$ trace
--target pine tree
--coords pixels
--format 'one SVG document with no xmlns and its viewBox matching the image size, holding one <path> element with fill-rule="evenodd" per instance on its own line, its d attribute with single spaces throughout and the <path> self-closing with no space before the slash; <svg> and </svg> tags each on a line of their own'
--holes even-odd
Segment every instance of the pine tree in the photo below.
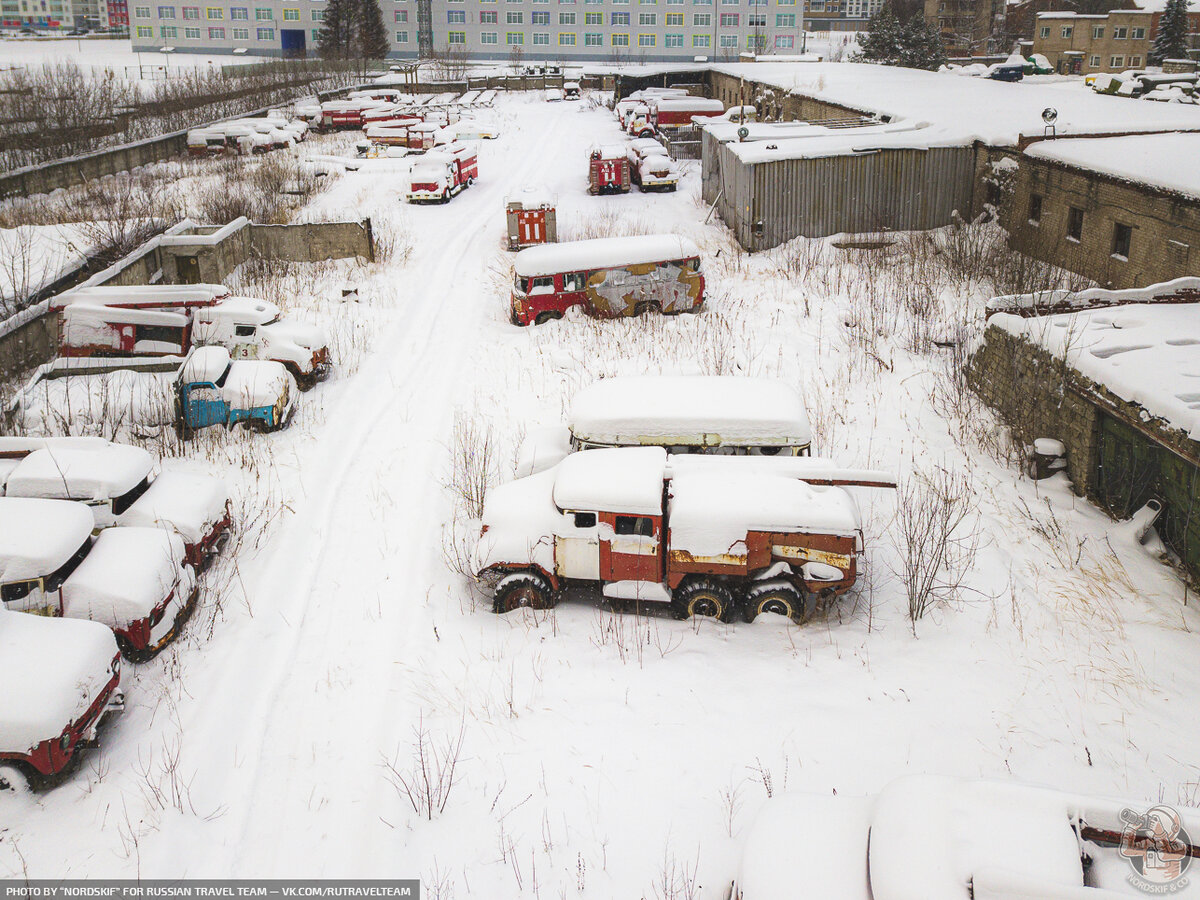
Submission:
<svg viewBox="0 0 1200 900">
<path fill-rule="evenodd" d="M 934 25 L 918 15 L 911 18 L 902 28 L 900 42 L 899 65 L 912 68 L 926 69 L 935 71 L 946 62 L 943 42 L 940 33 Z"/>
<path fill-rule="evenodd" d="M 386 57 L 390 49 L 387 31 L 378 0 L 328 0 L 322 27 L 318 36 L 318 49 L 321 56 L 327 59 L 381 59 Z"/>
<path fill-rule="evenodd" d="M 898 63 L 901 49 L 901 37 L 902 27 L 889 4 L 885 3 L 868 21 L 865 35 L 860 42 L 860 51 L 857 58 L 894 65 Z"/>
<path fill-rule="evenodd" d="M 1188 43 L 1188 0 L 1167 0 L 1164 11 L 1160 17 L 1157 34 L 1148 57 L 1150 64 L 1161 65 L 1164 60 L 1186 58 Z"/>
<path fill-rule="evenodd" d="M 353 33 L 352 25 L 354 0 L 328 0 L 324 13 L 324 17 L 317 41 L 319 54 L 326 59 L 347 59 L 352 57 Z"/>
<path fill-rule="evenodd" d="M 378 0 L 360 0 L 359 46 L 361 59 L 385 59 L 390 51 L 390 43 L 382 12 Z"/>
</svg>

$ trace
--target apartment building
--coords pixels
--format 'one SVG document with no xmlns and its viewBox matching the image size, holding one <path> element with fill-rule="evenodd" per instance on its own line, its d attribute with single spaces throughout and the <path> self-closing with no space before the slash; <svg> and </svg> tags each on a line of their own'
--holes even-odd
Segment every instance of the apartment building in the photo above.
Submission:
<svg viewBox="0 0 1200 900">
<path fill-rule="evenodd" d="M 462 51 L 469 59 L 629 62 L 735 58 L 741 52 L 792 54 L 800 50 L 805 0 L 379 0 L 392 37 L 391 57 L 408 58 L 448 51 Z M 178 51 L 217 53 L 242 48 L 253 55 L 313 55 L 325 8 L 325 0 L 134 0 L 130 13 L 130 30 L 134 51 L 148 51 L 171 45 Z"/>
<path fill-rule="evenodd" d="M 943 46 L 948 57 L 957 58 L 994 54 L 1001 51 L 1007 53 L 1012 47 L 1001 48 L 998 43 L 1003 33 L 1006 10 L 1005 0 L 924 0 L 924 19 L 935 24 L 942 37 Z"/>
<path fill-rule="evenodd" d="M 1082 15 L 1066 12 L 1046 12 L 1038 15 L 1033 38 L 1033 52 L 1044 56 L 1057 71 L 1064 74 L 1084 74 L 1142 68 L 1146 65 L 1151 43 L 1152 12 L 1140 9 L 1111 10 L 1106 15 Z"/>
<path fill-rule="evenodd" d="M 103 9 L 103 0 L 0 0 L 0 27 L 11 28 L 31 27 L 37 29 L 61 29 L 84 28 L 96 29 L 106 25 Z"/>
<path fill-rule="evenodd" d="M 867 20 L 883 6 L 883 0 L 806 0 L 804 10 L 808 29 L 813 32 L 834 31 L 843 31 L 850 32 L 865 31 Z"/>
</svg>

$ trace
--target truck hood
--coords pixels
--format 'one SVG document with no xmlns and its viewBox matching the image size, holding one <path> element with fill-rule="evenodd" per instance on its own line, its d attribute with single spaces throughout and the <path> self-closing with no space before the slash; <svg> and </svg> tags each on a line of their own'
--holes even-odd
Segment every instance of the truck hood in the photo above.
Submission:
<svg viewBox="0 0 1200 900">
<path fill-rule="evenodd" d="M 173 531 L 154 527 L 119 527 L 103 530 L 88 555 L 63 585 L 64 615 L 69 618 L 94 620 L 117 630 L 124 629 L 147 616 L 176 590 L 184 594 L 191 593 L 195 577 L 183 564 L 185 553 L 183 537 Z"/>
<path fill-rule="evenodd" d="M 539 566 L 549 572 L 554 570 L 554 535 L 564 519 L 552 501 L 555 471 L 544 471 L 494 488 L 487 493 L 482 521 L 484 530 L 477 543 L 473 557 L 473 570 L 478 574 L 493 566 Z"/>
<path fill-rule="evenodd" d="M 228 487 L 221 479 L 211 475 L 171 470 L 158 476 L 147 491 L 124 513 L 117 519 L 120 526 L 167 527 L 177 531 L 188 544 L 196 544 L 205 539 L 225 516 L 229 497 Z"/>
<path fill-rule="evenodd" d="M 306 322 L 291 320 L 282 320 L 259 328 L 259 333 L 271 344 L 293 344 L 314 352 L 326 348 L 328 344 L 328 335 L 324 328 Z"/>
</svg>

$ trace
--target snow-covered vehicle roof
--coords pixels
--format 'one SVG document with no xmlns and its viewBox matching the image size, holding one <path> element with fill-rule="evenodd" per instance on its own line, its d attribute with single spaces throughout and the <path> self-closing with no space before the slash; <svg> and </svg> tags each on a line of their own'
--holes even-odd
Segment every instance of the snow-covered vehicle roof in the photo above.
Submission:
<svg viewBox="0 0 1200 900">
<path fill-rule="evenodd" d="M 650 104 L 660 112 L 686 112 L 690 111 L 722 113 L 726 110 L 722 100 L 698 97 L 679 97 L 669 96 L 651 100 Z"/>
<path fill-rule="evenodd" d="M 595 157 L 598 153 L 598 159 L 623 159 L 627 157 L 627 152 L 626 145 L 618 144 L 603 144 L 592 146 L 588 154 Z"/>
<path fill-rule="evenodd" d="M 576 441 L 608 445 L 673 444 L 719 446 L 806 446 L 811 443 L 811 431 L 803 399 L 793 387 L 775 379 L 732 376 L 629 376 L 602 379 L 578 392 L 572 400 L 568 424 Z"/>
<path fill-rule="evenodd" d="M 209 304 L 230 295 L 230 290 L 221 284 L 192 284 L 188 285 L 174 285 L 96 286 L 75 288 L 57 295 L 50 300 L 51 309 L 59 309 L 77 303 L 101 306 L 148 307 L 161 307 Z"/>
<path fill-rule="evenodd" d="M 485 529 L 474 549 L 472 563 L 474 571 L 478 573 L 495 564 L 528 561 L 548 571 L 554 570 L 554 534 L 563 527 L 563 514 L 556 508 L 553 498 L 556 471 L 549 470 L 490 488 L 487 492 L 482 520 Z M 531 534 L 546 538 L 530 546 Z"/>
<path fill-rule="evenodd" d="M 669 181 L 678 180 L 680 173 L 678 165 L 666 155 L 651 155 L 642 160 L 639 165 L 639 176 L 644 183 L 653 183 L 657 180 Z"/>
<path fill-rule="evenodd" d="M 554 191 L 544 187 L 526 187 L 508 194 L 505 199 L 506 206 L 518 204 L 524 209 L 547 208 L 554 208 L 557 204 L 558 197 Z"/>
<path fill-rule="evenodd" d="M 211 475 L 171 471 L 159 475 L 144 494 L 117 519 L 120 526 L 169 527 L 178 532 L 187 544 L 197 544 L 211 533 L 214 526 L 224 518 L 229 497 L 228 487 L 221 479 Z"/>
<path fill-rule="evenodd" d="M 328 333 L 322 326 L 292 318 L 284 318 L 259 327 L 259 332 L 265 339 L 268 349 L 282 350 L 288 345 L 309 351 L 316 351 L 328 346 L 329 338 Z"/>
<path fill-rule="evenodd" d="M 274 405 L 283 397 L 293 398 L 296 392 L 292 383 L 294 379 L 281 363 L 263 360 L 240 360 L 233 363 L 221 391 L 223 398 L 235 409 L 248 409 Z"/>
<path fill-rule="evenodd" d="M 184 314 L 161 309 L 116 307 L 81 303 L 74 303 L 62 309 L 63 343 L 70 345 L 91 343 L 96 336 L 93 329 L 113 324 L 135 324 L 182 328 L 187 325 L 188 319 Z"/>
<path fill-rule="evenodd" d="M 44 741 L 58 738 L 68 725 L 78 720 L 88 709 L 112 678 L 112 665 L 118 651 L 113 631 L 99 623 L 57 619 L 0 610 L 0 751 L 26 753 Z"/>
<path fill-rule="evenodd" d="M 93 515 L 87 507 L 79 503 L 59 500 L 7 497 L 0 497 L 0 584 L 30 580 L 51 574 L 67 562 L 80 548 L 90 535 L 94 526 Z"/>
<path fill-rule="evenodd" d="M 184 577 L 182 570 L 185 558 L 184 540 L 178 533 L 162 527 L 117 527 L 104 529 L 83 561 L 67 579 L 62 588 L 65 617 L 101 622 L 115 629 L 122 629 L 146 617 L 167 598 Z"/>
<path fill-rule="evenodd" d="M 229 296 L 212 306 L 197 310 L 196 317 L 198 321 L 212 322 L 222 318 L 234 319 L 237 323 L 260 325 L 264 325 L 277 319 L 280 313 L 278 306 L 264 299 L 242 296 Z"/>
<path fill-rule="evenodd" d="M 663 154 L 668 154 L 667 149 L 657 140 L 653 138 L 638 138 L 631 141 L 628 146 L 632 150 L 640 156 Z"/>
<path fill-rule="evenodd" d="M 677 235 L 662 234 L 611 238 L 599 238 L 579 241 L 540 245 L 523 249 L 514 256 L 514 272 L 521 277 L 532 277 L 581 270 L 590 270 L 686 259 L 700 256 L 700 249 L 692 240 Z"/>
<path fill-rule="evenodd" d="M 190 353 L 178 373 L 177 380 L 180 384 L 217 383 L 231 364 L 231 358 L 228 350 L 220 344 L 196 348 Z"/>
<path fill-rule="evenodd" d="M 572 454 L 556 466 L 553 493 L 554 504 L 561 510 L 580 511 L 600 511 L 658 516 L 662 512 L 663 482 L 667 459 L 665 450 L 657 447 L 642 447 L 601 450 Z"/>
<path fill-rule="evenodd" d="M 121 496 L 135 487 L 151 473 L 153 460 L 149 453 L 140 447 L 118 444 L 109 444 L 97 448 L 49 447 L 37 450 L 25 457 L 9 476 L 6 486 L 6 494 L 11 497 L 26 497 L 83 500 L 105 500 Z"/>
</svg>

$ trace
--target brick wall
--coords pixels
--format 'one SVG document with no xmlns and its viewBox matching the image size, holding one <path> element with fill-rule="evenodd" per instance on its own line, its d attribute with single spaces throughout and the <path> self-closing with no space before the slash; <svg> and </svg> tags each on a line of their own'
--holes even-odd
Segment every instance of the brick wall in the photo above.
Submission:
<svg viewBox="0 0 1200 900">
<path fill-rule="evenodd" d="M 1122 288 L 1139 287 L 1193 274 L 1200 255 L 1200 205 L 1191 199 L 1048 161 L 1022 157 L 1011 202 L 1002 217 L 1014 249 L 1089 277 L 1105 287 Z M 1125 261 L 1112 254 L 1115 225 L 1128 225 L 1132 230 L 1129 255 Z M 1084 212 L 1082 238 L 1076 242 L 1067 236 L 1068 209 L 1074 207 Z M 1042 196 L 1041 219 L 1035 224 L 1029 220 L 1033 196 Z"/>
</svg>

